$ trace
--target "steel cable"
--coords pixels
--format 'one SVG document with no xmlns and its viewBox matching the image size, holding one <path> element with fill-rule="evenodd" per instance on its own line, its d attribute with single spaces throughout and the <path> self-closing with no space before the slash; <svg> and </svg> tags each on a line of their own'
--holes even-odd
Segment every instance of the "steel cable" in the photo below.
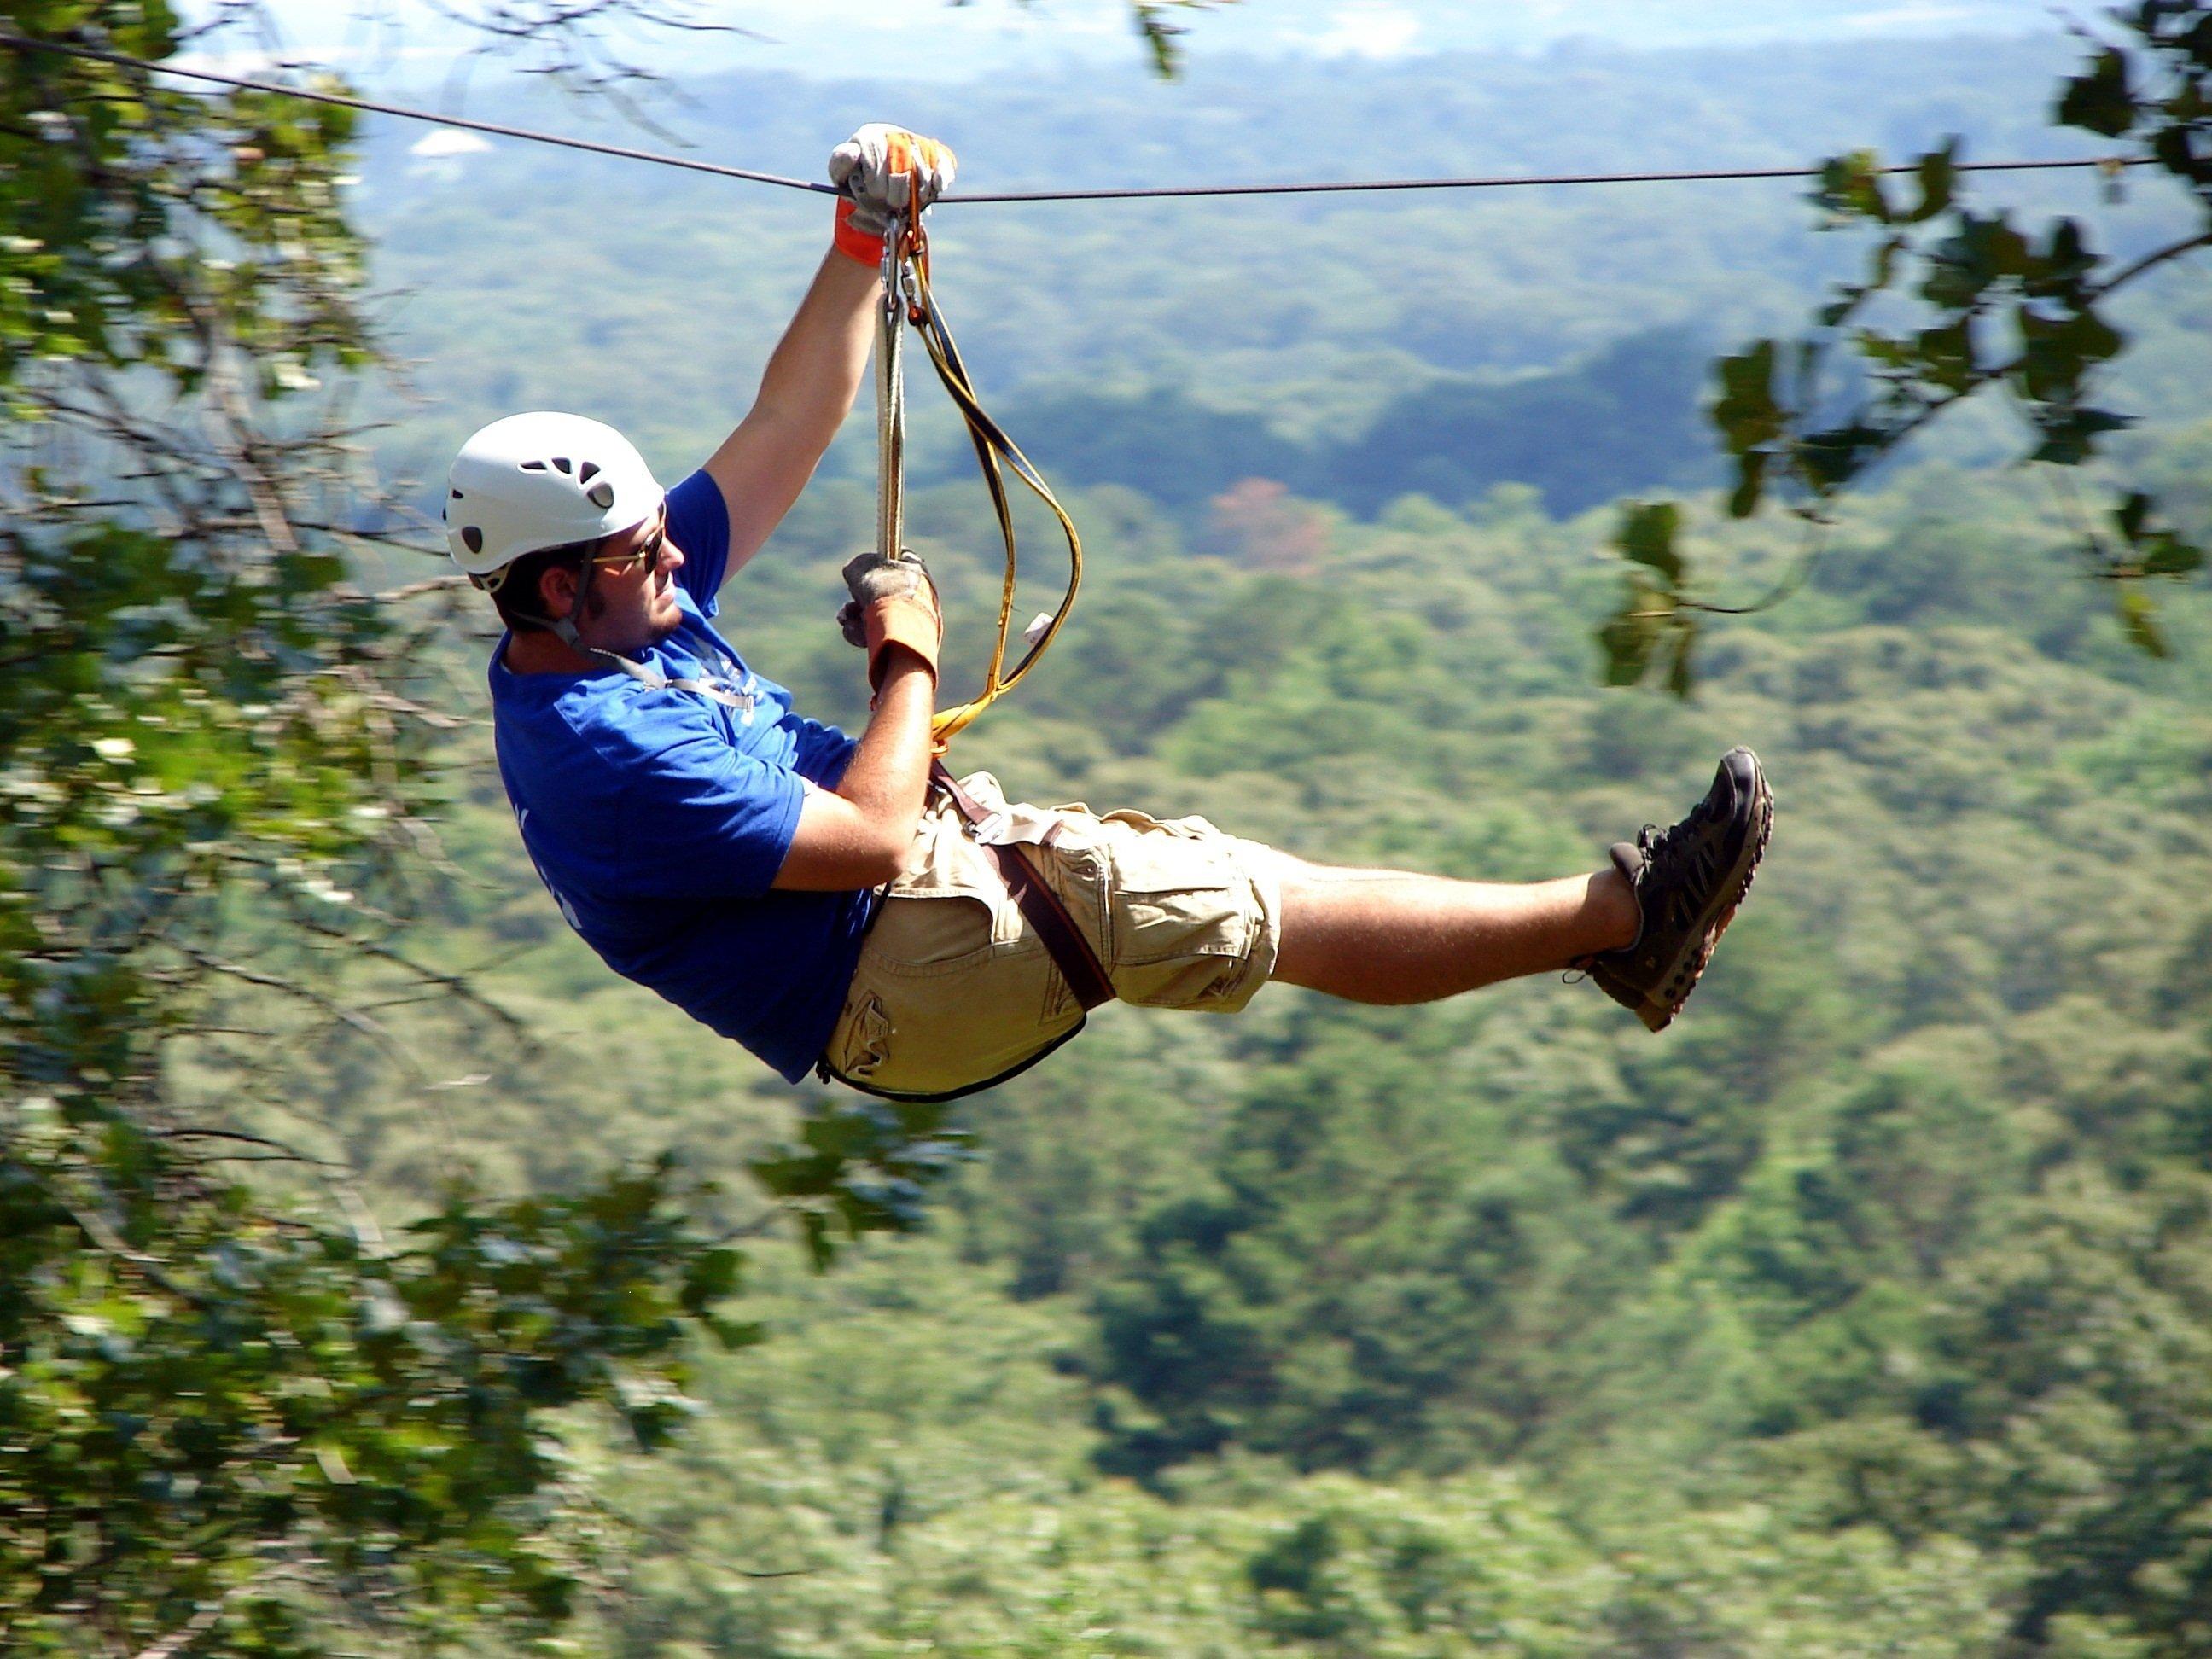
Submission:
<svg viewBox="0 0 2212 1659">
<path fill-rule="evenodd" d="M 1819 167 L 1783 167 L 1329 181 L 1313 181 L 950 193 L 939 198 L 938 205 L 1224 198 L 1800 179 L 1819 178 Z M 0 46 L 62 55 L 248 90 L 320 102 L 397 118 L 825 195 L 838 194 L 834 185 L 819 182 L 301 87 L 157 63 L 88 46 L 0 33 Z M 1996 173 L 2094 168 L 2110 170 L 2148 164 L 2148 156 L 1954 162 L 1957 173 Z M 1886 175 L 1913 173 L 1915 163 L 1878 167 L 1875 171 Z"/>
</svg>

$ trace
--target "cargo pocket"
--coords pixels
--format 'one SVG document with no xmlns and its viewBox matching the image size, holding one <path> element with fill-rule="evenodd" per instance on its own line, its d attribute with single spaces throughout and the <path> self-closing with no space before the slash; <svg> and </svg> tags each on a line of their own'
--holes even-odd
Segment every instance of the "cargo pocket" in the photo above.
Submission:
<svg viewBox="0 0 2212 1659">
<path fill-rule="evenodd" d="M 1251 884 L 1231 852 L 1232 843 L 1200 820 L 1161 822 L 1136 813 L 1117 813 L 1104 821 L 1102 846 L 1107 860 L 1104 956 L 1116 993 L 1123 1000 L 1142 1006 L 1200 1008 L 1227 1004 L 1243 992 L 1259 927 Z"/>
<path fill-rule="evenodd" d="M 837 1025 L 826 1059 L 832 1072 L 862 1083 L 872 1081 L 889 1058 L 893 1030 L 881 1000 L 872 993 L 854 991 Z"/>
</svg>

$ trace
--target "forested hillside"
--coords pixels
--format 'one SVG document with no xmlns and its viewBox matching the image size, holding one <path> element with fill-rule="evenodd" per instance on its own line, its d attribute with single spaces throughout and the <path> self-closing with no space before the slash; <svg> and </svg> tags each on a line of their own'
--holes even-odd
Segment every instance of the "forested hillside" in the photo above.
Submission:
<svg viewBox="0 0 2212 1659">
<path fill-rule="evenodd" d="M 604 1470 L 639 1533 L 598 1642 L 621 1654 L 957 1654 L 2195 1653 L 2206 1650 L 2202 1556 L 2212 1250 L 2212 611 L 2175 604 L 2176 661 L 2130 653 L 2036 507 L 2005 479 L 1923 471 L 1857 511 L 1808 592 L 1715 645 L 1695 703 L 1592 689 L 1589 621 L 1603 597 L 1600 520 L 1555 520 L 1522 488 L 1459 514 L 1409 498 L 1364 526 L 1285 495 L 1310 539 L 1294 568 L 1264 539 L 1191 547 L 1162 509 L 1125 490 L 1081 497 L 1097 573 L 1078 629 L 1025 693 L 963 741 L 960 757 L 1036 796 L 1198 811 L 1309 854 L 1515 878 L 1579 869 L 1644 818 L 1669 817 L 1730 740 L 1767 757 L 1782 815 L 1754 898 L 1680 1029 L 1655 1041 L 1588 988 L 1528 982 L 1426 1010 L 1358 1011 L 1278 987 L 1234 1021 L 1107 1009 L 1075 1048 L 962 1113 L 978 1160 L 933 1200 L 921 1237 L 854 1249 L 823 1279 L 773 1249 L 750 1310 L 769 1325 L 764 1346 L 702 1364 L 700 1415 L 672 1453 Z M 675 1141 L 688 1168 L 726 1179 L 733 1224 L 763 1219 L 744 1171 L 811 1102 L 590 961 L 520 861 L 479 733 L 465 742 L 446 925 L 415 946 L 477 977 L 549 1044 L 534 1056 L 423 1050 L 422 1073 L 468 1083 L 428 1097 L 359 1041 L 302 1066 L 303 1109 L 396 1194 L 422 1189 L 456 1162 L 556 1182 Z M 825 624 L 837 558 L 867 534 L 866 492 L 833 482 L 724 596 L 733 637 L 817 708 L 858 716 L 854 663 Z M 992 591 L 973 492 L 945 485 L 917 501 L 915 525 L 971 658 Z M 2212 433 L 2171 439 L 2166 464 L 2201 477 Z"/>
<path fill-rule="evenodd" d="M 1514 880 L 1594 868 L 1607 842 L 1678 814 L 1735 741 L 1765 758 L 1779 817 L 1756 890 L 1680 1026 L 1655 1040 L 1589 986 L 1522 982 L 1426 1009 L 1358 1010 L 1278 987 L 1234 1020 L 1107 1007 L 1074 1047 L 958 1111 L 968 1161 L 926 1188 L 913 1237 L 860 1239 L 822 1273 L 747 1169 L 836 1110 L 605 971 L 566 930 L 520 855 L 481 725 L 483 629 L 445 657 L 453 800 L 409 950 L 466 978 L 516 1022 L 492 1044 L 420 1019 L 404 1053 L 356 1028 L 296 1051 L 285 1099 L 235 1102 L 226 1072 L 178 1045 L 181 1087 L 358 1167 L 395 1214 L 465 1167 L 498 1184 L 563 1183 L 672 1145 L 755 1249 L 760 1346 L 698 1360 L 695 1412 L 673 1448 L 637 1460 L 580 1416 L 566 1451 L 595 1483 L 562 1521 L 607 1548 L 582 1650 L 648 1659 L 883 1656 L 1950 1656 L 2170 1659 L 2212 1652 L 2212 607 L 2201 584 L 2167 600 L 2170 661 L 2129 647 L 2032 474 L 1984 470 L 1971 428 L 1849 507 L 1803 592 L 1710 635 L 1692 701 L 1598 688 L 1592 630 L 1612 601 L 1611 497 L 1708 482 L 1701 362 L 1745 329 L 1805 312 L 1834 261 L 1790 185 L 1297 205 L 945 210 L 939 280 L 972 366 L 1084 525 L 1092 575 L 1065 642 L 954 754 L 1029 798 L 1201 814 L 1307 856 Z M 1361 73 L 1197 62 L 1188 84 L 902 89 L 718 79 L 684 120 L 727 160 L 806 173 L 855 118 L 889 113 L 961 143 L 976 187 L 1225 175 L 1784 163 L 1863 141 L 1902 149 L 1960 127 L 1987 154 L 2051 154 L 2039 100 L 2066 50 L 2048 41 L 1421 64 Z M 437 476 L 453 438 L 510 407 L 573 407 L 623 422 L 672 479 L 727 428 L 824 237 L 822 204 L 513 151 L 428 163 L 380 132 L 363 187 L 422 395 L 388 448 Z M 769 549 L 723 594 L 725 631 L 823 718 L 865 717 L 856 659 L 833 628 L 839 563 L 873 533 L 867 447 L 855 430 Z M 2212 501 L 2205 276 L 2185 266 L 2144 302 L 2130 392 L 2155 416 L 2133 456 L 2202 530 Z M 988 516 L 939 416 L 910 527 L 945 591 L 959 689 L 972 683 L 997 591 Z M 2051 182 L 2004 189 L 2142 235 L 2162 210 Z M 1782 572 L 1791 549 L 1756 526 L 1726 548 L 1747 595 Z M 236 1024 L 311 1022 L 242 988 Z"/>
</svg>

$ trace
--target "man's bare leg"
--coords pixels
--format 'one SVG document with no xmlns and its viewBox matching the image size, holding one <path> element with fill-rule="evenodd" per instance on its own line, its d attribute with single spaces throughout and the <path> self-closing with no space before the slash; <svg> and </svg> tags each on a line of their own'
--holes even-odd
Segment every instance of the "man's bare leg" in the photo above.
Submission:
<svg viewBox="0 0 2212 1659">
<path fill-rule="evenodd" d="M 1507 979 L 1568 968 L 1574 961 L 1633 943 L 1640 923 L 1638 902 L 1627 880 L 1612 867 L 1592 875 L 1525 884 L 1477 883 L 1403 872 L 1314 865 L 1277 853 L 1282 900 L 1279 948 L 1273 978 L 1358 1002 L 1391 1005 L 1431 1001 Z"/>
</svg>

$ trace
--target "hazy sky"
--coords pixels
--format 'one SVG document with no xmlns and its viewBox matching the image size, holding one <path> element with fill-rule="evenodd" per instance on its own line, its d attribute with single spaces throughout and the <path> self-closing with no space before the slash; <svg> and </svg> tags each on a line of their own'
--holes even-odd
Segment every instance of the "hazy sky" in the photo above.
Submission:
<svg viewBox="0 0 2212 1659">
<path fill-rule="evenodd" d="M 2050 31 L 2058 27 L 2050 0 L 1246 0 L 1187 18 L 1191 52 L 1284 53 L 1361 60 L 1458 50 L 1534 52 L 1568 39 L 1600 39 L 1625 47 L 1741 43 L 1809 33 L 1846 38 L 1883 34 Z M 627 41 L 634 58 L 663 71 L 748 66 L 820 76 L 961 77 L 1052 67 L 1106 58 L 1134 63 L 1139 54 L 1126 0 L 978 0 L 956 6 L 941 0 L 750 0 L 729 5 L 692 0 L 689 16 L 743 27 L 750 35 L 636 31 Z M 455 33 L 417 0 L 270 0 L 296 52 L 346 63 L 357 76 L 380 80 L 413 78 L 450 60 Z M 358 20 L 364 9 L 384 20 L 372 26 Z"/>
</svg>

